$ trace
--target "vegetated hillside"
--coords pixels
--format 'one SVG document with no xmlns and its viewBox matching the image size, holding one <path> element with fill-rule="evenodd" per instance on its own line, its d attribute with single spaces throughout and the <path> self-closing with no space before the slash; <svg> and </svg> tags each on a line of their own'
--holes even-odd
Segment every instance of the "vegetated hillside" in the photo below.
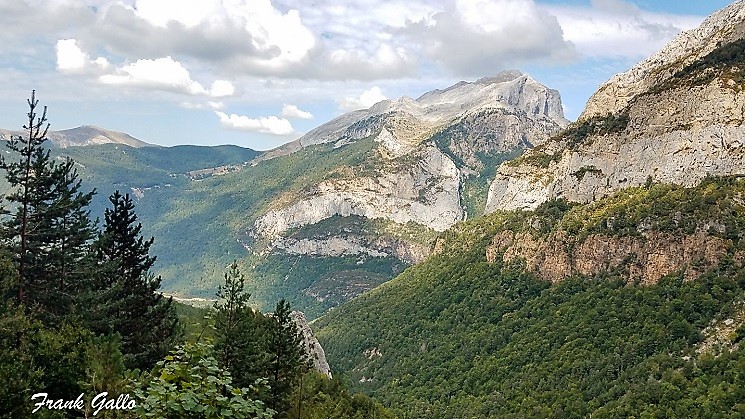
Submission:
<svg viewBox="0 0 745 419">
<path fill-rule="evenodd" d="M 737 417 L 745 415 L 745 353 L 742 345 L 745 329 L 745 180 L 730 178 L 708 179 L 695 188 L 651 184 L 621 191 L 594 204 L 574 205 L 552 200 L 533 211 L 499 212 L 454 226 L 437 240 L 438 253 L 387 283 L 326 314 L 313 324 L 335 372 L 345 374 L 358 389 L 368 392 L 403 417 L 631 417 Z M 644 277 L 640 272 L 638 260 L 655 256 L 675 258 L 674 268 Z M 609 246 L 596 254 L 581 253 L 580 248 L 601 236 Z M 652 241 L 655 248 L 643 247 Z"/>
</svg>

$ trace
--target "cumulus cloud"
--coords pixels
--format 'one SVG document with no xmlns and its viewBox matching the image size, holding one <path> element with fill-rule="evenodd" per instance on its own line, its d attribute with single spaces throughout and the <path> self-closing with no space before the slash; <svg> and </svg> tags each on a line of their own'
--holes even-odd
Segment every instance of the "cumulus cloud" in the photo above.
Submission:
<svg viewBox="0 0 745 419">
<path fill-rule="evenodd" d="M 375 86 L 365 91 L 357 97 L 347 97 L 339 101 L 340 108 L 345 111 L 349 111 L 361 109 L 366 109 L 383 100 L 389 99 L 382 93 L 382 90 L 377 86 Z"/>
<path fill-rule="evenodd" d="M 294 134 L 295 131 L 290 122 L 286 119 L 274 116 L 255 118 L 251 118 L 247 116 L 233 114 L 229 114 L 219 111 L 214 111 L 218 117 L 221 126 L 227 129 L 252 132 L 282 136 Z"/>
<path fill-rule="evenodd" d="M 701 18 L 694 16 L 682 16 L 645 12 L 634 4 L 621 0 L 592 0 L 591 7 L 549 7 L 549 11 L 556 16 L 564 31 L 565 38 L 574 44 L 582 55 L 594 57 L 622 57 L 641 58 L 652 54 L 683 30 L 694 28 L 700 23 Z"/>
<path fill-rule="evenodd" d="M 169 56 L 153 60 L 147 59 L 141 59 L 117 69 L 114 73 L 102 75 L 97 79 L 104 84 L 155 89 L 190 95 L 204 95 L 214 97 L 231 96 L 234 92 L 233 86 L 229 81 L 218 80 L 213 83 L 210 90 L 205 89 L 200 83 L 192 79 L 187 69 L 178 62 Z"/>
<path fill-rule="evenodd" d="M 401 32 L 423 47 L 427 57 L 455 74 L 462 75 L 476 75 L 491 74 L 499 69 L 522 65 L 529 62 L 562 63 L 575 58 L 576 53 L 573 45 L 564 38 L 562 28 L 556 18 L 531 0 L 458 0 L 447 5 L 444 11 L 434 14 L 430 20 L 409 23 Z"/>
<path fill-rule="evenodd" d="M 225 72 L 269 75 L 287 73 L 309 60 L 309 54 L 317 48 L 316 35 L 304 25 L 299 12 L 293 8 L 284 12 L 274 7 L 270 0 L 235 1 L 199 0 L 189 0 L 174 7 L 170 3 L 159 0 L 138 0 L 132 5 L 117 3 L 108 6 L 102 11 L 91 32 L 96 37 L 122 55 L 152 58 L 167 55 L 185 55 L 212 63 Z"/>
<path fill-rule="evenodd" d="M 217 80 L 213 82 L 211 87 L 209 91 L 209 95 L 216 98 L 223 97 L 231 96 L 235 94 L 235 89 L 232 83 L 228 81 L 222 80 Z"/>
<path fill-rule="evenodd" d="M 310 119 L 314 118 L 313 117 L 312 113 L 305 111 L 300 110 L 297 106 L 285 104 L 282 109 L 282 116 L 286 118 Z"/>
<path fill-rule="evenodd" d="M 180 103 L 180 107 L 191 110 L 218 110 L 222 109 L 226 106 L 223 102 L 215 101 L 208 101 L 204 103 L 198 103 L 192 102 L 184 101 Z"/>
<path fill-rule="evenodd" d="M 92 60 L 77 44 L 77 39 L 63 39 L 57 41 L 56 45 L 57 69 L 62 72 L 69 73 L 82 73 L 90 70 L 97 69 L 104 70 L 110 66 L 109 61 L 102 57 Z"/>
</svg>

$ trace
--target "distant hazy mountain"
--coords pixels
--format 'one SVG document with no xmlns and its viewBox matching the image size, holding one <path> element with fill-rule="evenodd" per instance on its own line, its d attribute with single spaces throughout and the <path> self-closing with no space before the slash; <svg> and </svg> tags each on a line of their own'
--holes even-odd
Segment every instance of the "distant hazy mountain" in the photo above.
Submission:
<svg viewBox="0 0 745 419">
<path fill-rule="evenodd" d="M 50 131 L 47 136 L 55 146 L 62 148 L 100 144 L 122 144 L 137 148 L 141 147 L 154 146 L 135 138 L 128 134 L 109 130 L 93 126 L 84 125 L 79 127 L 65 130 L 55 131 Z M 23 135 L 18 131 L 12 131 L 0 129 L 0 139 L 7 139 L 12 135 Z"/>
</svg>

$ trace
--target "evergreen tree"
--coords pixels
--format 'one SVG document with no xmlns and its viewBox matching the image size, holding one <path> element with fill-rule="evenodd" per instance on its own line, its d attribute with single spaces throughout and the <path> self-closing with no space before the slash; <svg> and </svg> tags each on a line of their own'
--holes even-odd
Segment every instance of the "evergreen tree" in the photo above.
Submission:
<svg viewBox="0 0 745 419">
<path fill-rule="evenodd" d="M 271 357 L 269 381 L 271 394 L 268 405 L 279 412 L 288 412 L 290 405 L 290 396 L 295 385 L 299 380 L 303 373 L 307 371 L 310 363 L 302 343 L 302 336 L 296 324 L 292 318 L 290 304 L 283 299 L 277 303 L 272 317 L 273 321 L 269 350 Z"/>
<path fill-rule="evenodd" d="M 177 319 L 171 298 L 166 299 L 157 291 L 162 279 L 149 272 L 157 257 L 148 255 L 154 239 L 145 240 L 141 235 L 142 226 L 137 220 L 133 203 L 128 194 L 122 196 L 118 190 L 109 199 L 114 207 L 106 209 L 104 226 L 94 245 L 95 254 L 99 264 L 99 272 L 96 279 L 94 299 L 98 301 L 98 312 L 92 314 L 91 326 L 96 332 L 103 333 L 117 332 L 121 337 L 121 350 L 125 357 L 125 365 L 130 368 L 149 368 L 166 354 L 178 336 Z"/>
<path fill-rule="evenodd" d="M 6 171 L 6 177 L 12 191 L 6 198 L 13 208 L 13 212 L 6 212 L 2 224 L 2 236 L 18 269 L 15 292 L 18 303 L 41 308 L 45 319 L 58 322 L 61 317 L 69 313 L 78 296 L 89 284 L 91 266 L 87 257 L 90 243 L 94 235 L 94 227 L 87 209 L 95 192 L 82 193 L 80 180 L 72 160 L 68 159 L 59 165 L 50 156 L 50 151 L 43 146 L 49 126 L 46 116 L 47 111 L 45 106 L 41 116 L 37 116 L 38 102 L 33 91 L 29 100 L 28 122 L 23 136 L 12 136 L 6 145 L 11 154 L 18 157 L 18 161 L 8 161 L 4 156 L 0 156 L 0 167 Z"/>
<path fill-rule="evenodd" d="M 221 365 L 230 371 L 237 385 L 244 387 L 252 385 L 259 379 L 267 377 L 270 365 L 270 359 L 267 350 L 272 322 L 262 314 L 254 310 L 246 304 L 251 295 L 245 292 L 245 278 L 238 268 L 235 260 L 224 277 L 224 283 L 219 286 L 216 295 L 219 299 L 212 307 L 216 310 L 215 321 L 215 348 L 216 356 Z"/>
<path fill-rule="evenodd" d="M 237 261 L 233 261 L 228 272 L 224 274 L 224 284 L 219 285 L 216 295 L 219 300 L 214 303 L 212 307 L 216 310 L 215 325 L 217 336 L 215 348 L 217 357 L 223 367 L 231 370 L 234 366 L 243 342 L 239 342 L 238 337 L 241 322 L 247 309 L 246 304 L 251 295 L 244 292 L 245 276 L 238 270 Z"/>
</svg>

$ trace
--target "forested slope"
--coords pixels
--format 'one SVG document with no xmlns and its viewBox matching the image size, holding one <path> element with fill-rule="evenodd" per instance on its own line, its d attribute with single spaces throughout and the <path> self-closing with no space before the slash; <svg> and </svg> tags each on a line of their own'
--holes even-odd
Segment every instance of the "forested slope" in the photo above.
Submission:
<svg viewBox="0 0 745 419">
<path fill-rule="evenodd" d="M 554 200 L 531 212 L 500 212 L 457 225 L 438 239 L 438 254 L 386 284 L 328 313 L 314 324 L 333 368 L 351 379 L 358 389 L 364 390 L 405 417 L 617 417 L 651 415 L 655 417 L 731 417 L 745 414 L 745 355 L 740 344 L 745 335 L 745 272 L 742 255 L 745 244 L 745 183 L 741 179 L 708 179 L 695 189 L 653 184 L 626 190 L 590 205 L 573 205 Z M 620 263 L 608 263 L 590 275 L 569 271 L 570 275 L 541 278 L 553 259 L 536 257 L 529 263 L 500 240 L 506 232 L 560 248 L 567 256 L 593 237 L 644 242 L 665 233 L 673 249 L 686 238 L 697 237 L 722 245 L 705 258 L 690 252 L 677 269 L 649 282 L 634 276 L 639 247 L 618 247 Z"/>
</svg>

